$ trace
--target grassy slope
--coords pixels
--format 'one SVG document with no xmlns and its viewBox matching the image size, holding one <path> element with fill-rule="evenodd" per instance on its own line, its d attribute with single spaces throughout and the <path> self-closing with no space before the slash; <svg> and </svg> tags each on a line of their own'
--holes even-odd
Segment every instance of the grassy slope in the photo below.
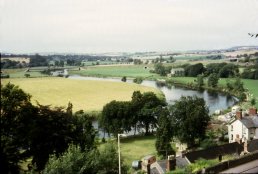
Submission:
<svg viewBox="0 0 258 174">
<path fill-rule="evenodd" d="M 3 84 L 10 82 L 20 86 L 25 91 L 32 95 L 32 101 L 35 102 L 35 100 L 44 105 L 51 104 L 54 106 L 64 106 L 66 107 L 69 101 L 73 104 L 74 111 L 80 110 L 93 111 L 95 110 L 100 111 L 105 104 L 113 100 L 123 101 L 127 101 L 131 99 L 132 93 L 137 90 L 140 90 L 141 92 L 152 91 L 160 95 L 161 95 L 160 91 L 153 88 L 146 87 L 139 85 L 135 84 L 131 84 L 120 82 L 89 81 L 77 80 L 61 78 L 20 78 L 18 79 L 6 79 L 2 80 Z"/>
</svg>

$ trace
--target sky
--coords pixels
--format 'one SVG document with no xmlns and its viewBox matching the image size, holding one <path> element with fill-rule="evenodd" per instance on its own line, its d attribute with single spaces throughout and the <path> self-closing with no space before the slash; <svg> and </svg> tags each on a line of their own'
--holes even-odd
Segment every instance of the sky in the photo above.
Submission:
<svg viewBox="0 0 258 174">
<path fill-rule="evenodd" d="M 229 48 L 234 46 L 251 45 L 258 45 L 258 38 L 251 38 L 247 33 L 258 33 L 258 0 L 0 0 L 0 51 L 12 53 L 36 53 L 45 52 L 68 53 L 93 53 L 116 52 L 171 51 L 197 50 Z"/>
</svg>

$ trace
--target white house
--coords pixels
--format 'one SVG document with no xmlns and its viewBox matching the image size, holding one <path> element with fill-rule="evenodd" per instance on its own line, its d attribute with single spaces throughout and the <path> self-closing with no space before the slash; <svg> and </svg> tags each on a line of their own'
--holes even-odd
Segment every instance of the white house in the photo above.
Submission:
<svg viewBox="0 0 258 174">
<path fill-rule="evenodd" d="M 243 142 L 247 140 L 258 139 L 258 118 L 257 114 L 250 114 L 247 116 L 242 116 L 242 112 L 241 111 L 237 111 L 239 112 L 236 112 L 236 118 L 229 123 L 228 128 L 229 143 L 235 142 L 239 142 L 239 141 Z"/>
</svg>

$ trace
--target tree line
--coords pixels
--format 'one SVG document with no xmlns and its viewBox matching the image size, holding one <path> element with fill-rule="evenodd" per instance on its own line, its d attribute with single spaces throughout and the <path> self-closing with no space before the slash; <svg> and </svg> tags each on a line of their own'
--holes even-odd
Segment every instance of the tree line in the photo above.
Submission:
<svg viewBox="0 0 258 174">
<path fill-rule="evenodd" d="M 189 77 L 197 77 L 198 75 L 202 75 L 206 77 L 208 77 L 212 74 L 217 74 L 215 75 L 219 78 L 229 78 L 240 77 L 246 79 L 258 79 L 258 62 L 257 62 L 253 65 L 249 66 L 248 68 L 244 68 L 243 72 L 239 72 L 239 66 L 231 63 L 227 63 L 223 62 L 224 63 L 213 63 L 207 64 L 205 67 L 202 63 L 192 64 L 185 64 L 180 67 L 184 69 L 184 74 L 182 75 Z M 172 67 L 171 65 L 167 66 L 166 66 L 162 63 L 157 63 L 154 65 L 154 69 L 152 72 L 158 74 L 162 76 L 167 76 L 165 75 L 170 74 Z"/>
</svg>

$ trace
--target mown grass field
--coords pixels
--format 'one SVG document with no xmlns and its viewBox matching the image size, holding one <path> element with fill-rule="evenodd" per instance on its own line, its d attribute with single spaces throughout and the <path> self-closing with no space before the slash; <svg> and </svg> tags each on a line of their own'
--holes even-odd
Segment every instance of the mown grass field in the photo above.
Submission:
<svg viewBox="0 0 258 174">
<path fill-rule="evenodd" d="M 155 143 L 156 137 L 154 136 L 140 136 L 138 137 L 128 137 L 124 139 L 121 139 L 121 143 L 120 145 L 121 149 L 121 153 L 124 158 L 125 161 L 124 162 L 129 166 L 131 166 L 133 160 L 141 160 L 141 158 L 147 155 L 157 155 L 157 153 L 155 147 Z"/>
<path fill-rule="evenodd" d="M 40 104 L 47 105 L 58 106 L 62 106 L 66 107 L 69 101 L 73 104 L 73 111 L 83 110 L 88 111 L 101 111 L 104 105 L 113 100 L 122 101 L 129 101 L 134 91 L 138 90 L 142 92 L 152 91 L 161 96 L 161 92 L 156 89 L 135 84 L 131 84 L 120 82 L 93 81 L 89 80 L 79 80 L 63 78 L 47 77 L 43 78 L 23 78 L 5 79 L 1 79 L 1 83 L 4 84 L 8 83 L 9 81 L 14 84 L 20 86 L 23 90 L 32 95 L 32 102 L 36 103 L 37 100 Z"/>
<path fill-rule="evenodd" d="M 147 66 L 142 65 L 138 66 L 134 65 L 123 65 L 119 66 L 95 66 L 83 68 L 81 71 L 72 71 L 68 73 L 73 74 L 78 74 L 84 76 L 111 77 L 123 77 L 123 76 L 135 78 L 136 77 L 142 77 L 155 78 L 159 77 L 159 75 L 152 73 L 149 72 L 152 67 L 145 65 Z"/>
</svg>

